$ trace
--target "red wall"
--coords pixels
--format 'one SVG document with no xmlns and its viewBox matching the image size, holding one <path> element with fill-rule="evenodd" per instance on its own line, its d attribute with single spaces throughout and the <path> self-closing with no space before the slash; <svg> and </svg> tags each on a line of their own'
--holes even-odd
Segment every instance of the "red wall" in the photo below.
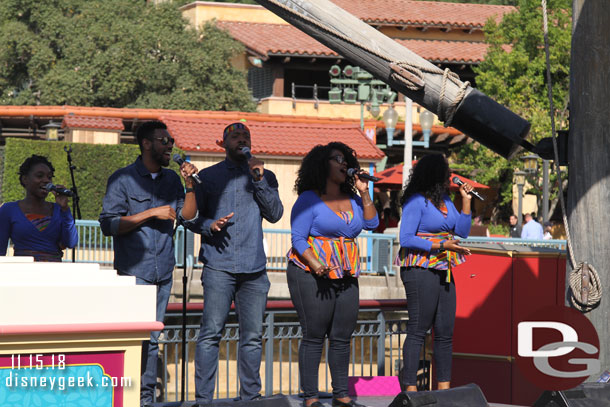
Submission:
<svg viewBox="0 0 610 407">
<path fill-rule="evenodd" d="M 530 405 L 539 397 L 543 390 L 535 387 L 522 376 L 514 360 L 517 353 L 516 330 L 517 324 L 537 309 L 554 304 L 564 305 L 565 275 L 565 254 L 558 252 L 547 252 L 541 253 L 474 249 L 467 262 L 455 269 L 454 275 L 457 293 L 457 308 L 453 350 L 454 354 L 452 376 L 452 387 L 474 382 L 479 385 L 489 402 Z"/>
</svg>

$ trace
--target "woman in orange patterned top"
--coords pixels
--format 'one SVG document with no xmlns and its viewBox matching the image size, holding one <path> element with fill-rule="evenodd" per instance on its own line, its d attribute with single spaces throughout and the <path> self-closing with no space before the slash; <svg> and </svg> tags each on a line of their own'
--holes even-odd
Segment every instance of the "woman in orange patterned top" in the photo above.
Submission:
<svg viewBox="0 0 610 407">
<path fill-rule="evenodd" d="M 324 146 L 320 145 L 313 148 L 304 159 L 299 170 L 295 187 L 298 197 L 291 214 L 292 244 L 287 271 L 287 279 L 291 297 L 298 314 L 303 336 L 299 350 L 299 369 L 305 407 L 321 407 L 318 391 L 318 373 L 325 336 L 329 338 L 328 362 L 332 378 L 333 394 L 332 407 L 357 407 L 361 406 L 348 396 L 348 374 L 351 336 L 356 326 L 359 306 L 358 276 L 360 271 L 358 246 L 355 239 L 363 229 L 374 230 L 378 224 L 378 216 L 368 189 L 368 182 L 357 175 L 349 177 L 347 173 L 348 168 L 360 168 L 353 149 L 342 143 L 333 142 Z"/>
<path fill-rule="evenodd" d="M 395 262 L 400 268 L 401 277 L 406 291 L 408 316 L 407 329 L 407 337 L 403 346 L 404 369 L 403 382 L 408 391 L 417 391 L 416 379 L 421 349 L 427 331 L 434 325 L 434 352 L 438 385 L 438 389 L 446 389 L 450 387 L 453 330 L 456 310 L 456 298 L 455 285 L 451 276 L 452 268 L 464 261 L 464 255 L 470 254 L 469 250 L 459 245 L 459 241 L 453 238 L 453 234 L 466 238 L 469 234 L 471 223 L 471 196 L 472 186 L 465 183 L 459 189 L 462 199 L 462 212 L 458 212 L 448 195 L 450 171 L 445 156 L 434 154 L 423 157 L 418 161 L 404 190 L 401 200 L 403 207 L 400 231 L 400 241 L 401 249 Z"/>
<path fill-rule="evenodd" d="M 4 203 L 0 208 L 0 255 L 5 256 L 9 237 L 14 244 L 14 256 L 33 256 L 36 261 L 60 262 L 63 254 L 63 249 L 67 247 L 73 247 L 79 242 L 76 227 L 68 205 L 68 196 L 53 191 L 55 198 L 55 203 L 47 202 L 46 198 L 49 193 L 47 185 L 52 182 L 54 168 L 45 156 L 31 155 L 19 168 L 19 179 L 26 192 L 24 200 Z"/>
</svg>

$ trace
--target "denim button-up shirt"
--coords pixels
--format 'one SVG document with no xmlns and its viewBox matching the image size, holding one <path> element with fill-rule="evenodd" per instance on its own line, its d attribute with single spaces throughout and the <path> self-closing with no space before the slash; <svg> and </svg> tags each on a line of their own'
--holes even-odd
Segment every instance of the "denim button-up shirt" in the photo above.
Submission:
<svg viewBox="0 0 610 407">
<path fill-rule="evenodd" d="M 99 219 L 102 231 L 107 236 L 113 236 L 114 254 L 114 266 L 119 273 L 136 276 L 152 283 L 161 282 L 171 278 L 175 262 L 173 235 L 174 220 L 150 219 L 126 234 L 118 235 L 120 219 L 123 216 L 131 216 L 152 208 L 168 205 L 175 209 L 176 213 L 180 215 L 184 203 L 185 193 L 179 176 L 172 170 L 162 168 L 158 176 L 154 179 L 144 165 L 140 156 L 134 163 L 115 172 L 108 180 L 106 195 L 103 200 L 103 207 Z"/>
<path fill-rule="evenodd" d="M 208 268 L 231 273 L 253 273 L 266 269 L 266 258 L 263 246 L 262 218 L 274 223 L 280 219 L 283 213 L 283 206 L 279 197 L 277 180 L 273 172 L 265 169 L 261 181 L 253 181 L 246 163 L 238 164 L 226 159 L 224 161 L 200 171 L 199 176 L 203 183 L 196 185 L 198 219 L 187 223 L 188 228 L 203 236 L 199 258 Z M 214 221 L 231 213 L 235 214 L 220 232 L 212 232 L 210 226 Z"/>
</svg>

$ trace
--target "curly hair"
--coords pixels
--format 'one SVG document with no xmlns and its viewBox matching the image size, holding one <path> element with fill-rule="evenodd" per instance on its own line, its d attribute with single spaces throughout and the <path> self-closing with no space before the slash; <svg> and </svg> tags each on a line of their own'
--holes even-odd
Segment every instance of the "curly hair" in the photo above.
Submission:
<svg viewBox="0 0 610 407">
<path fill-rule="evenodd" d="M 19 168 L 18 172 L 19 180 L 20 184 L 25 187 L 24 183 L 22 181 L 22 176 L 27 176 L 33 167 L 39 164 L 44 164 L 49 167 L 49 168 L 53 174 L 55 170 L 50 161 L 46 157 L 38 155 L 32 155 L 23 162 Z"/>
<path fill-rule="evenodd" d="M 330 165 L 329 161 L 333 150 L 338 150 L 344 155 L 348 168 L 360 168 L 360 166 L 353 149 L 341 142 L 332 142 L 325 145 L 318 145 L 312 148 L 303 160 L 299 169 L 294 189 L 298 195 L 306 191 L 311 190 L 315 191 L 320 194 L 326 194 L 326 184 L 330 169 Z M 345 182 L 340 187 L 341 191 L 348 194 L 356 193 L 353 177 L 347 177 Z"/>
<path fill-rule="evenodd" d="M 417 193 L 421 194 L 439 209 L 443 201 L 443 196 L 448 193 L 450 181 L 449 180 L 450 175 L 448 163 L 444 156 L 440 154 L 431 154 L 420 159 L 412 170 L 408 182 L 403 190 L 402 196 L 400 202 L 402 207 L 407 200 L 411 196 Z"/>
</svg>

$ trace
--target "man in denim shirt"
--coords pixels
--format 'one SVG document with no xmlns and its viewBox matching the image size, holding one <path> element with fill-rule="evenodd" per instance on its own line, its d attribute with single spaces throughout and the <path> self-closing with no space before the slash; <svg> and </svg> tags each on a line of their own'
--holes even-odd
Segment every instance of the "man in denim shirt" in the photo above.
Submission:
<svg viewBox="0 0 610 407">
<path fill-rule="evenodd" d="M 174 141 L 170 136 L 164 123 L 157 121 L 150 121 L 142 124 L 138 129 L 136 135 L 142 153 L 133 164 L 118 170 L 109 178 L 99 220 L 104 235 L 113 236 L 114 252 L 114 266 L 119 274 L 135 276 L 137 284 L 157 286 L 157 321 L 163 322 L 172 284 L 172 276 L 175 263 L 173 235 L 174 222 L 177 215 L 185 219 L 193 220 L 197 214 L 192 175 L 198 171 L 191 163 L 183 163 L 180 170 L 187 188 L 186 196 L 179 177 L 174 171 L 164 168 L 168 166 Z M 151 332 L 150 341 L 143 342 L 142 355 L 141 404 L 146 405 L 152 402 L 156 383 L 157 371 L 158 339 L 161 331 Z"/>
<path fill-rule="evenodd" d="M 274 223 L 280 219 L 283 213 L 283 207 L 279 197 L 277 180 L 272 172 L 263 168 L 263 162 L 253 156 L 248 161 L 241 148 L 251 146 L 250 133 L 245 124 L 239 122 L 228 125 L 223 134 L 223 144 L 227 159 L 198 173 L 202 182 L 196 189 L 199 218 L 188 227 L 203 236 L 199 259 L 205 264 L 201 278 L 204 290 L 204 307 L 195 356 L 195 373 L 196 399 L 199 404 L 212 402 L 218 363 L 219 341 L 233 300 L 239 323 L 238 369 L 240 381 L 240 400 L 251 400 L 260 397 L 261 384 L 260 373 L 263 323 L 268 291 L 270 285 L 266 272 L 266 257 L 263 246 L 262 218 Z"/>
</svg>

